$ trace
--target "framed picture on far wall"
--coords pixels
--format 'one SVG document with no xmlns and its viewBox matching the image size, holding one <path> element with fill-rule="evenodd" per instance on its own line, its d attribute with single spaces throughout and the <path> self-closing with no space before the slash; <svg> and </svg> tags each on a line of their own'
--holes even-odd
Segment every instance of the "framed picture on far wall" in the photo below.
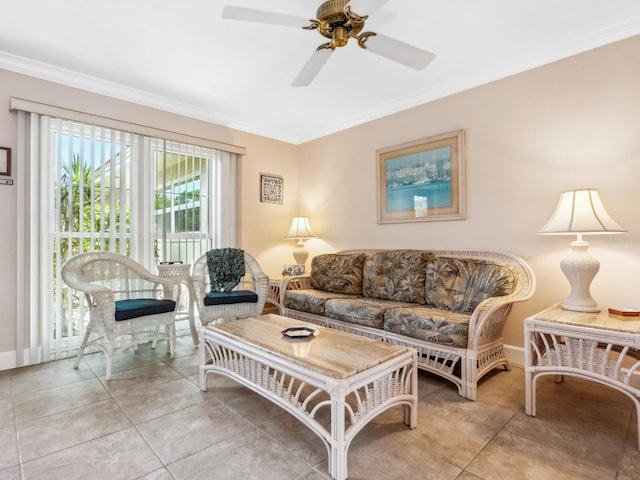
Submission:
<svg viewBox="0 0 640 480">
<path fill-rule="evenodd" d="M 283 177 L 269 174 L 260 174 L 260 201 L 264 203 L 268 203 L 283 204 Z"/>
<path fill-rule="evenodd" d="M 465 218 L 465 153 L 464 130 L 460 130 L 416 141 L 377 150 L 378 208 L 378 223 L 389 223 L 458 220 Z"/>
<path fill-rule="evenodd" d="M 11 149 L 4 147 L 0 147 L 0 175 L 11 176 Z"/>
</svg>

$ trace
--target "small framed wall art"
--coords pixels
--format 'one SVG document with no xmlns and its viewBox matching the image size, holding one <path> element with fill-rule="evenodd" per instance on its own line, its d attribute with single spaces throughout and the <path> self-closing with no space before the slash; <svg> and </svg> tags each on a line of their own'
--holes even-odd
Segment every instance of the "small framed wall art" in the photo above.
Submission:
<svg viewBox="0 0 640 480">
<path fill-rule="evenodd" d="M 283 177 L 281 176 L 269 174 L 260 174 L 260 202 L 266 203 L 283 204 Z"/>
<path fill-rule="evenodd" d="M 11 175 L 11 149 L 4 147 L 0 147 L 0 175 L 9 176 Z"/>
</svg>

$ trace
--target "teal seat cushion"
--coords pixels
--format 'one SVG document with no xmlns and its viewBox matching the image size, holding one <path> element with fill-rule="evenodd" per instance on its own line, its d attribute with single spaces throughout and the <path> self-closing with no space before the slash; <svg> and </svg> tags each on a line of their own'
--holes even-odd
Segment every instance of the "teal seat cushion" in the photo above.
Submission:
<svg viewBox="0 0 640 480">
<path fill-rule="evenodd" d="M 115 317 L 116 321 L 128 320 L 139 317 L 158 314 L 166 313 L 174 311 L 176 307 L 176 302 L 172 300 L 166 300 L 142 298 L 140 299 L 132 299 L 120 300 L 115 302 Z"/>
<path fill-rule="evenodd" d="M 224 305 L 242 303 L 258 303 L 258 296 L 255 291 L 245 290 L 234 290 L 229 292 L 211 292 L 207 294 L 204 300 L 205 306 L 218 305 Z"/>
</svg>

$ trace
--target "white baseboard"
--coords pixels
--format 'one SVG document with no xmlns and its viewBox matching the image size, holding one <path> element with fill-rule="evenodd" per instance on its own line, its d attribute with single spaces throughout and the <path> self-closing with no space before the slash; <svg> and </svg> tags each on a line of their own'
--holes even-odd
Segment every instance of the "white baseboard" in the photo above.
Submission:
<svg viewBox="0 0 640 480">
<path fill-rule="evenodd" d="M 16 368 L 16 351 L 8 351 L 6 352 L 0 352 L 0 371 L 5 370 Z"/>
<path fill-rule="evenodd" d="M 519 346 L 509 345 L 505 344 L 504 347 L 505 354 L 507 357 L 510 363 L 520 366 L 524 366 L 524 348 Z"/>
</svg>

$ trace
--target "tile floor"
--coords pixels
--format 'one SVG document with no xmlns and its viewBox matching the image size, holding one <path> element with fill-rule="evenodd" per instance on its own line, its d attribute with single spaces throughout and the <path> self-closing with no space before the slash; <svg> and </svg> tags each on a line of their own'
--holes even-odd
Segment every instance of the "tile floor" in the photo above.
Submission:
<svg viewBox="0 0 640 480">
<path fill-rule="evenodd" d="M 197 351 L 188 336 L 179 339 L 177 357 L 171 361 L 162 345 L 153 350 L 147 345 L 115 357 L 112 381 L 104 380 L 105 358 L 101 353 L 86 356 L 77 371 L 72 368 L 73 360 L 62 360 L 42 365 L 0 372 L 0 480 L 63 479 L 120 480 L 225 479 L 327 480 L 326 452 L 321 441 L 290 415 L 249 390 L 222 376 L 211 377 L 209 392 L 200 392 L 197 383 Z M 524 370 L 516 367 L 510 372 L 497 371 L 481 384 L 477 403 L 460 398 L 450 383 L 420 372 L 418 429 L 410 430 L 400 421 L 400 408 L 383 413 L 356 436 L 349 453 L 350 480 L 433 479 L 485 480 L 494 479 L 568 479 L 627 480 L 640 478 L 640 469 L 635 414 L 631 400 L 616 391 L 570 378 L 558 385 L 550 377 L 540 381 L 537 418 L 524 415 Z"/>
</svg>

